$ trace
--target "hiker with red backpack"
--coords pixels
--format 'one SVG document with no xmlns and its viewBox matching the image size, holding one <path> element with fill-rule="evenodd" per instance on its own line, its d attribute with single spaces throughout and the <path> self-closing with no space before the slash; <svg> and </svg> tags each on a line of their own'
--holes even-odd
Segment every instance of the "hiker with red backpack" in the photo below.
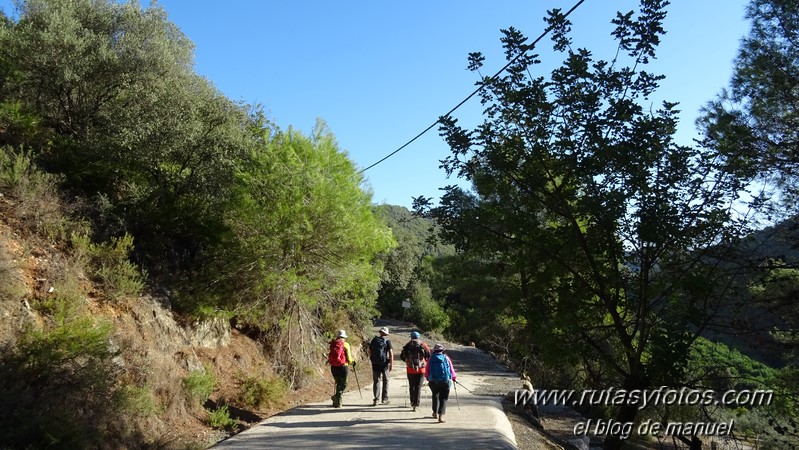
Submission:
<svg viewBox="0 0 799 450">
<path fill-rule="evenodd" d="M 424 374 L 432 393 L 432 418 L 437 418 L 439 423 L 445 423 L 444 416 L 446 412 L 446 406 L 452 381 L 457 382 L 457 375 L 450 359 L 445 353 L 445 349 L 442 344 L 438 343 L 434 345 L 433 352 L 427 363 Z"/>
<path fill-rule="evenodd" d="M 372 365 L 373 381 L 373 402 L 372 406 L 376 406 L 381 397 L 378 395 L 380 391 L 379 386 L 382 378 L 382 404 L 389 404 L 388 389 L 388 385 L 389 381 L 388 374 L 393 368 L 393 349 L 391 341 L 387 338 L 389 331 L 387 327 L 382 327 L 379 331 L 379 336 L 374 337 L 370 343 L 368 350 L 368 354 Z"/>
<path fill-rule="evenodd" d="M 356 363 L 353 359 L 349 343 L 344 340 L 348 337 L 345 330 L 339 330 L 336 338 L 331 341 L 329 346 L 328 361 L 331 367 L 331 372 L 335 381 L 335 393 L 331 398 L 334 408 L 341 408 L 341 403 L 342 395 L 346 388 L 349 369 L 348 368 L 350 364 L 355 368 Z"/>
<path fill-rule="evenodd" d="M 420 340 L 420 333 L 414 331 L 410 333 L 411 340 L 404 345 L 399 358 L 406 362 L 406 370 L 409 386 L 410 401 L 414 413 L 420 404 L 421 387 L 424 381 L 424 374 L 427 361 L 430 357 L 431 353 L 427 344 Z"/>
</svg>

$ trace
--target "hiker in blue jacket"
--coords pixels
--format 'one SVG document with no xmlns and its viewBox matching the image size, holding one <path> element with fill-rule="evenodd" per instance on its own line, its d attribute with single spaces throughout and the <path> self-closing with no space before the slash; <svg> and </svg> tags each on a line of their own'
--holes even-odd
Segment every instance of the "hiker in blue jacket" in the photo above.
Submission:
<svg viewBox="0 0 799 450">
<path fill-rule="evenodd" d="M 457 381 L 457 375 L 451 360 L 445 353 L 445 349 L 442 344 L 438 343 L 433 347 L 433 352 L 425 368 L 425 378 L 428 382 L 432 393 L 432 408 L 433 412 L 432 417 L 437 418 L 439 423 L 445 423 L 444 417 L 446 410 L 446 406 L 452 381 Z"/>
</svg>

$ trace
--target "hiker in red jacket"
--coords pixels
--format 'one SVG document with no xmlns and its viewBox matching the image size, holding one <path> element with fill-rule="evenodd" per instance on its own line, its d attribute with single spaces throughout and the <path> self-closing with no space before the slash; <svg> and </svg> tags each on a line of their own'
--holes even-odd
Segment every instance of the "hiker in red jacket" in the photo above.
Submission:
<svg viewBox="0 0 799 450">
<path fill-rule="evenodd" d="M 341 403 L 342 395 L 346 388 L 348 375 L 348 367 L 350 364 L 354 367 L 356 363 L 353 359 L 349 343 L 344 340 L 348 337 L 345 330 L 339 330 L 336 338 L 330 342 L 330 350 L 328 354 L 328 361 L 331 366 L 331 372 L 335 381 L 335 392 L 331 399 L 335 408 L 341 407 Z"/>
<path fill-rule="evenodd" d="M 430 356 L 430 350 L 426 343 L 420 340 L 420 335 L 416 330 L 410 333 L 411 340 L 404 345 L 401 352 L 400 357 L 406 364 L 406 370 L 409 386 L 409 392 L 411 405 L 414 412 L 419 405 L 421 390 L 424 380 L 425 367 Z"/>
</svg>

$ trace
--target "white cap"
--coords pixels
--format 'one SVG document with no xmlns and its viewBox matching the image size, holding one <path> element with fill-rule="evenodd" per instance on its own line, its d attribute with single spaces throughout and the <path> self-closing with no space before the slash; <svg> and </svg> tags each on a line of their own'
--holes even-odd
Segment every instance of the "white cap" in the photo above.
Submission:
<svg viewBox="0 0 799 450">
<path fill-rule="evenodd" d="M 345 331 L 345 330 L 342 329 L 338 331 L 337 336 L 339 338 L 344 338 L 346 339 L 348 337 Z"/>
</svg>

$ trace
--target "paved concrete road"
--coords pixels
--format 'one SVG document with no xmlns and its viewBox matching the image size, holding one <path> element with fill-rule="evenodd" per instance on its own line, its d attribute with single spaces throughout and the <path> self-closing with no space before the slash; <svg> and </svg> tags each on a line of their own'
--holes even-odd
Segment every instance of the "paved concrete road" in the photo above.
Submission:
<svg viewBox="0 0 799 450">
<path fill-rule="evenodd" d="M 485 377 L 473 376 L 459 367 L 457 358 L 451 354 L 462 387 L 457 385 L 457 401 L 454 389 L 450 392 L 444 424 L 432 418 L 431 400 L 429 388 L 424 386 L 421 406 L 413 413 L 409 403 L 404 363 L 399 360 L 399 350 L 407 340 L 404 334 L 398 336 L 392 333 L 396 359 L 389 383 L 390 404 L 372 406 L 372 382 L 370 365 L 366 361 L 357 367 L 361 391 L 354 390 L 344 394 L 342 408 L 332 408 L 331 401 L 300 406 L 271 417 L 243 432 L 217 444 L 214 449 L 339 449 L 362 448 L 399 449 L 516 449 L 515 437 L 501 405 L 501 397 L 494 395 L 476 395 L 467 391 L 479 392 L 479 386 L 485 382 Z M 350 371 L 348 383 L 351 387 L 356 385 L 355 375 Z"/>
</svg>

